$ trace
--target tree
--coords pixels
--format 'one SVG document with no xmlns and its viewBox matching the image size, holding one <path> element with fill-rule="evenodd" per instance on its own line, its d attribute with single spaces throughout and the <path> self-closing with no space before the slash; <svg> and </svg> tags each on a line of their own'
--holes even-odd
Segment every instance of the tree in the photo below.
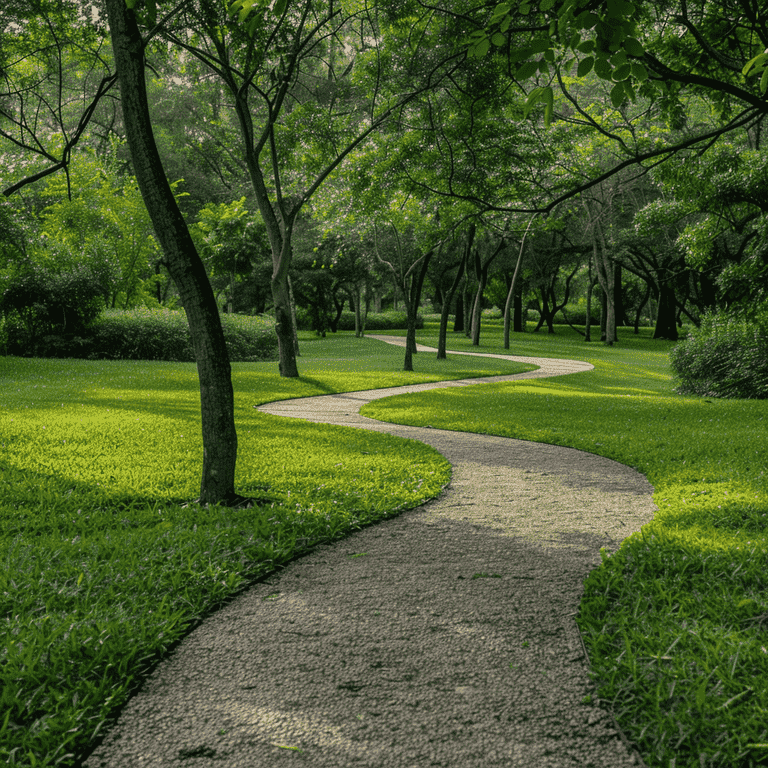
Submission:
<svg viewBox="0 0 768 768">
<path fill-rule="evenodd" d="M 168 41 L 199 61 L 220 80 L 232 104 L 241 139 L 242 150 L 252 187 L 270 242 L 273 264 L 271 283 L 279 343 L 281 376 L 298 377 L 288 283 L 294 228 L 299 212 L 348 155 L 383 125 L 418 92 L 432 88 L 454 65 L 455 52 L 427 60 L 426 66 L 414 67 L 426 45 L 437 40 L 437 29 L 424 30 L 418 43 L 407 37 L 405 64 L 411 81 L 405 94 L 384 86 L 389 74 L 382 62 L 382 34 L 391 18 L 377 17 L 365 3 L 359 7 L 331 2 L 278 2 L 270 13 L 264 5 L 237 0 L 229 9 L 213 0 L 206 0 L 198 5 L 188 5 L 173 24 L 163 24 L 162 33 Z"/>
<path fill-rule="evenodd" d="M 151 127 L 145 82 L 144 42 L 139 31 L 134 11 L 128 8 L 125 0 L 106 0 L 112 46 L 120 89 L 123 119 L 136 178 L 166 260 L 167 267 L 177 287 L 189 323 L 200 380 L 203 445 L 203 468 L 199 500 L 201 504 L 216 503 L 237 504 L 246 501 L 234 492 L 234 478 L 237 449 L 231 371 L 216 301 L 204 267 L 164 172 Z"/>
</svg>

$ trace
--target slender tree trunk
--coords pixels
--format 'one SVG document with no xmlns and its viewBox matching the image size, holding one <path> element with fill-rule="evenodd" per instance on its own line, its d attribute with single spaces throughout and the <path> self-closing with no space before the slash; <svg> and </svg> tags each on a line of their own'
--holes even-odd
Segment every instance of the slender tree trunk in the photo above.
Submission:
<svg viewBox="0 0 768 768">
<path fill-rule="evenodd" d="M 529 221 L 523 236 L 520 246 L 518 257 L 513 275 L 506 299 L 504 311 L 504 349 L 510 349 L 510 308 L 517 294 L 517 287 L 520 269 L 523 256 L 526 239 L 531 226 L 534 220 L 538 214 L 534 214 Z M 517 320 L 515 329 L 517 331 Z"/>
<path fill-rule="evenodd" d="M 413 371 L 413 355 L 417 353 L 416 336 L 416 323 L 424 281 L 426 276 L 429 263 L 434 253 L 434 249 L 424 255 L 421 266 L 411 279 L 410 290 L 406 290 L 405 300 L 407 315 L 407 335 L 404 365 L 404 371 Z"/>
<path fill-rule="evenodd" d="M 456 275 L 449 290 L 445 295 L 441 313 L 438 344 L 437 360 L 447 359 L 447 328 L 451 306 L 457 289 L 463 276 L 466 265 L 466 258 L 462 258 Z"/>
<path fill-rule="evenodd" d="M 490 267 L 492 263 L 506 245 L 506 241 L 503 237 L 494 251 L 484 264 L 480 263 L 479 255 L 477 258 L 477 270 L 478 286 L 473 307 L 471 330 L 472 346 L 479 346 L 481 326 L 482 308 L 482 301 L 484 292 L 487 285 Z"/>
<path fill-rule="evenodd" d="M 659 285 L 659 295 L 657 316 L 655 329 L 653 339 L 661 339 L 678 340 L 678 334 L 676 320 L 676 302 L 674 289 L 667 280 L 660 280 Z"/>
<path fill-rule="evenodd" d="M 513 320 L 513 332 L 520 333 L 526 332 L 527 328 L 527 320 L 524 316 L 525 311 L 523 306 L 522 293 L 522 283 L 520 283 L 514 295 Z"/>
<path fill-rule="evenodd" d="M 585 342 L 591 342 L 592 310 L 592 302 L 594 283 L 593 284 L 592 258 L 590 255 L 588 267 L 588 282 L 586 302 L 585 335 Z"/>
<path fill-rule="evenodd" d="M 607 251 L 607 246 L 603 232 L 598 224 L 593 229 L 593 252 L 597 275 L 605 299 L 605 310 L 603 314 L 605 322 L 605 335 L 603 339 L 608 345 L 613 345 L 617 341 L 615 308 L 613 296 L 613 272 L 611 260 Z M 598 232 L 601 246 L 598 247 Z M 595 233 L 595 228 L 599 230 Z"/>
<path fill-rule="evenodd" d="M 299 377 L 295 349 L 294 328 L 291 310 L 290 291 L 287 278 L 279 275 L 272 278 L 271 287 L 275 311 L 276 329 L 278 340 L 279 364 L 279 372 L 282 377 Z"/>
<path fill-rule="evenodd" d="M 165 256 L 169 272 L 176 285 L 189 322 L 200 382 L 203 449 L 203 470 L 199 502 L 203 504 L 216 503 L 236 503 L 243 500 L 234 493 L 234 479 L 237 450 L 231 370 L 217 305 L 206 273 L 164 173 L 152 131 L 147 101 L 143 46 L 133 11 L 128 9 L 124 0 L 107 0 L 106 5 L 121 96 L 121 102 L 127 140 L 140 190 Z"/>
<path fill-rule="evenodd" d="M 643 298 L 639 304 L 635 314 L 634 327 L 634 334 L 639 336 L 639 329 L 642 312 L 648 301 L 651 294 L 651 285 L 646 283 L 646 290 Z"/>
</svg>

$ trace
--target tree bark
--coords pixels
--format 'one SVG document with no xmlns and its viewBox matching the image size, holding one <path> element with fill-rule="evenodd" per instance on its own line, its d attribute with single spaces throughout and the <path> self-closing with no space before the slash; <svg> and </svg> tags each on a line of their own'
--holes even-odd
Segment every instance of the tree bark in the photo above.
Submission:
<svg viewBox="0 0 768 768">
<path fill-rule="evenodd" d="M 444 293 L 439 332 L 437 360 L 446 359 L 447 355 L 446 351 L 447 341 L 447 327 L 451 304 L 464 275 L 474 239 L 476 230 L 476 226 L 473 222 L 468 230 L 467 240 L 457 272 L 447 293 Z M 457 304 L 456 322 L 454 326 L 454 331 L 457 330 L 456 325 L 459 321 L 459 308 L 463 309 L 461 299 Z"/>
<path fill-rule="evenodd" d="M 233 490 L 237 449 L 231 369 L 215 297 L 203 265 L 165 175 L 152 131 L 146 92 L 143 44 L 133 11 L 128 9 L 124 0 L 107 0 L 106 5 L 121 97 L 126 136 L 138 184 L 166 259 L 167 268 L 177 287 L 189 323 L 200 383 L 203 449 L 203 469 L 199 502 L 203 504 L 241 502 Z"/>
<path fill-rule="evenodd" d="M 465 249 L 465 256 L 460 262 L 457 273 L 447 293 L 444 293 L 443 302 L 441 313 L 438 344 L 437 359 L 442 360 L 447 358 L 447 328 L 451 306 L 457 289 L 463 276 L 466 265 L 466 255 L 467 251 Z"/>
<path fill-rule="evenodd" d="M 678 340 L 678 334 L 676 320 L 676 307 L 675 290 L 668 280 L 660 280 L 657 318 L 653 338 L 658 339 Z"/>
<path fill-rule="evenodd" d="M 514 301 L 516 314 L 515 321 L 515 331 L 519 330 L 518 326 L 522 324 L 518 322 L 517 313 L 518 306 L 516 301 L 519 274 L 524 251 L 525 242 L 532 223 L 538 214 L 534 214 L 529 221 L 521 242 L 518 257 L 506 300 L 504 310 L 504 349 L 510 349 L 510 309 Z"/>
</svg>

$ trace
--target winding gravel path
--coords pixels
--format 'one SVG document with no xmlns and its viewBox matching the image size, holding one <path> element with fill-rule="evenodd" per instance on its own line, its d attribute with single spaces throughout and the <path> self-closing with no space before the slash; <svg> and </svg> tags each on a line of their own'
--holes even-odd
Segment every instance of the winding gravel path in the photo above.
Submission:
<svg viewBox="0 0 768 768">
<path fill-rule="evenodd" d="M 613 548 L 653 517 L 652 486 L 635 470 L 601 457 L 571 449 L 503 438 L 386 424 L 359 416 L 359 407 L 375 398 L 426 389 L 561 375 L 589 370 L 592 366 L 575 361 L 511 357 L 542 366 L 536 371 L 507 377 L 428 384 L 271 403 L 260 408 L 266 413 L 377 430 L 420 440 L 437 448 L 453 465 L 453 480 L 441 498 L 301 557 L 266 582 L 257 584 L 193 631 L 128 704 L 117 724 L 85 764 L 89 768 L 148 766 L 278 768 L 282 766 L 394 768 L 490 768 L 497 765 L 518 768 L 623 768 L 642 764 L 614 728 L 611 716 L 586 697 L 593 691 L 575 620 L 585 576 L 600 562 L 599 548 Z"/>
</svg>

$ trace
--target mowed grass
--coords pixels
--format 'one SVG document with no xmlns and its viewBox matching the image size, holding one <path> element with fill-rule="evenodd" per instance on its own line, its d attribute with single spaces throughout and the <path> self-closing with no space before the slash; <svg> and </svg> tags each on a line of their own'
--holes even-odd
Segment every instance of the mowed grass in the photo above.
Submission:
<svg viewBox="0 0 768 768">
<path fill-rule="evenodd" d="M 627 540 L 588 577 L 578 621 L 589 652 L 600 697 L 610 705 L 626 735 L 639 747 L 647 765 L 668 768 L 721 766 L 727 768 L 768 765 L 768 402 L 704 399 L 675 395 L 668 360 L 669 344 L 623 330 L 617 347 L 586 343 L 564 326 L 556 335 L 513 334 L 510 354 L 576 358 L 594 363 L 595 371 L 544 380 L 442 390 L 379 400 L 363 408 L 366 415 L 382 420 L 500 435 L 579 448 L 634 466 L 653 483 L 658 510 L 653 521 Z M 500 327 L 486 323 L 479 352 L 503 352 Z M 449 349 L 473 349 L 462 334 L 449 338 Z M 436 333 L 429 327 L 417 337 L 421 343 L 436 345 Z"/>
<path fill-rule="evenodd" d="M 89 750 L 104 727 L 159 658 L 210 611 L 249 584 L 320 542 L 332 540 L 437 495 L 450 478 L 450 466 L 436 451 L 420 443 L 354 429 L 310 424 L 259 414 L 254 406 L 271 400 L 433 380 L 518 372 L 523 366 L 464 357 L 439 362 L 427 356 L 417 357 L 415 375 L 401 372 L 403 351 L 373 340 L 342 336 L 323 340 L 304 335 L 299 380 L 279 379 L 276 362 L 233 364 L 239 446 L 237 491 L 269 500 L 258 508 L 236 510 L 182 505 L 198 496 L 202 451 L 197 373 L 194 364 L 0 358 L 0 630 L 4 639 L 0 659 L 0 763 L 21 766 L 74 765 Z"/>
</svg>

